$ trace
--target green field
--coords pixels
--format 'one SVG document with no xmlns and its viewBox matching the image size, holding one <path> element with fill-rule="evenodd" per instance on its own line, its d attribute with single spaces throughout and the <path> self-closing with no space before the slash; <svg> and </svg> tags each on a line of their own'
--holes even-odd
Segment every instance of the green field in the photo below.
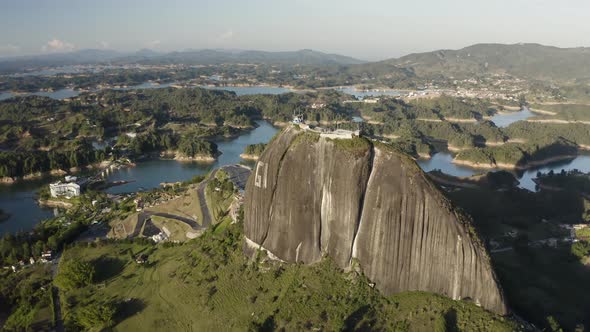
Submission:
<svg viewBox="0 0 590 332">
<path fill-rule="evenodd" d="M 278 329 L 297 330 L 383 329 L 404 331 L 411 330 L 443 331 L 450 330 L 466 330 L 508 331 L 515 329 L 514 323 L 486 311 L 470 303 L 454 301 L 440 296 L 426 293 L 405 293 L 386 298 L 370 287 L 366 279 L 354 272 L 344 273 L 328 260 L 310 266 L 282 264 L 260 260 L 249 261 L 243 254 L 241 248 L 241 224 L 233 224 L 218 230 L 207 231 L 201 238 L 177 246 L 117 242 L 77 246 L 66 250 L 62 263 L 69 261 L 87 261 L 96 267 L 96 273 L 92 285 L 63 292 L 62 298 L 67 326 L 75 328 L 78 308 L 93 302 L 111 302 L 116 308 L 113 331 L 194 331 Z M 136 264 L 131 258 L 140 252 L 148 254 L 148 263 Z"/>
</svg>

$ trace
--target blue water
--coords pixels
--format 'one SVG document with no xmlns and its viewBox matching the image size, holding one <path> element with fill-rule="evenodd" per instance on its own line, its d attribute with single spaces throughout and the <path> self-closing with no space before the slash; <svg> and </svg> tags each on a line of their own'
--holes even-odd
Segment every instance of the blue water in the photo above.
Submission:
<svg viewBox="0 0 590 332">
<path fill-rule="evenodd" d="M 239 96 L 241 95 L 264 94 L 281 94 L 293 91 L 287 88 L 267 86 L 237 87 L 232 86 L 220 87 L 202 86 L 202 88 L 218 90 L 233 91 Z M 35 95 L 48 97 L 60 100 L 78 96 L 81 93 L 72 89 L 63 89 L 52 92 L 39 92 L 19 94 L 18 96 Z M 124 91 L 142 89 L 156 89 L 169 87 L 175 84 L 175 82 L 158 84 L 151 82 L 146 82 L 138 85 L 121 88 L 113 88 L 113 90 L 119 90 Z M 0 100 L 8 99 L 17 96 L 17 95 L 9 91 L 0 92 Z"/>
<path fill-rule="evenodd" d="M 239 96 L 243 95 L 264 94 L 281 94 L 291 92 L 293 91 L 287 88 L 267 86 L 252 86 L 248 87 L 228 86 L 223 87 L 207 86 L 200 86 L 203 88 L 215 90 L 222 90 L 235 92 Z"/>
<path fill-rule="evenodd" d="M 32 93 L 19 94 L 15 94 L 9 91 L 1 92 L 0 95 L 0 100 L 5 100 L 17 96 L 21 96 L 34 95 L 47 97 L 60 100 L 75 97 L 81 93 L 72 89 L 61 89 L 51 92 L 45 92 L 41 91 Z"/>
<path fill-rule="evenodd" d="M 548 165 L 531 169 L 523 172 L 516 172 L 515 174 L 520 183 L 518 187 L 532 191 L 536 191 L 536 186 L 532 179 L 536 178 L 537 172 L 547 173 L 552 170 L 556 173 L 561 172 L 562 169 L 568 171 L 576 169 L 583 172 L 590 172 L 590 156 L 586 155 L 581 155 L 571 160 L 563 161 L 552 163 Z M 494 171 L 494 169 L 486 170 L 470 168 L 452 163 L 453 158 L 452 154 L 445 152 L 438 152 L 430 159 L 421 159 L 417 162 L 423 170 L 427 172 L 438 169 L 447 174 L 455 176 L 470 176 L 485 173 L 489 171 Z"/>
<path fill-rule="evenodd" d="M 470 176 L 481 172 L 468 167 L 457 165 L 452 163 L 453 157 L 450 153 L 444 152 L 440 152 L 435 154 L 429 159 L 419 159 L 418 163 L 423 170 L 427 172 L 438 169 L 447 174 L 454 176 L 462 177 L 466 176 Z"/>
<path fill-rule="evenodd" d="M 34 196 L 41 186 L 48 185 L 49 180 L 41 180 L 37 181 L 24 181 L 21 183 L 10 185 L 0 185 L 0 208 L 11 215 L 10 219 L 0 223 L 0 235 L 7 232 L 12 233 L 29 230 L 40 221 L 54 216 L 53 209 L 42 208 L 35 203 Z"/>
<path fill-rule="evenodd" d="M 137 167 L 117 170 L 107 177 L 108 182 L 120 180 L 135 181 L 128 184 L 109 188 L 106 192 L 113 193 L 119 193 L 158 188 L 161 182 L 174 182 L 188 180 L 196 175 L 203 174 L 214 168 L 226 165 L 241 163 L 240 155 L 243 151 L 246 145 L 258 143 L 266 143 L 275 135 L 278 129 L 272 126 L 268 122 L 260 121 L 257 128 L 245 134 L 233 139 L 221 139 L 216 142 L 222 154 L 214 163 L 179 162 L 172 160 L 151 160 L 137 163 Z M 54 210 L 39 207 L 34 200 L 34 195 L 41 187 L 50 184 L 51 178 L 37 181 L 23 181 L 17 184 L 0 186 L 0 208 L 12 215 L 6 222 L 0 222 L 0 235 L 4 233 L 30 230 L 37 223 L 54 215 Z"/>
<path fill-rule="evenodd" d="M 525 120 L 535 115 L 526 107 L 520 111 L 506 114 L 498 114 L 492 117 L 490 121 L 492 121 L 497 127 L 504 128 L 518 121 Z"/>
<path fill-rule="evenodd" d="M 136 167 L 117 170 L 107 177 L 107 181 L 134 181 L 124 185 L 108 188 L 107 193 L 120 193 L 151 189 L 159 187 L 161 182 L 173 182 L 189 180 L 196 175 L 204 174 L 212 169 L 227 165 L 237 164 L 242 161 L 239 156 L 248 144 L 264 143 L 268 142 L 276 133 L 278 129 L 272 126 L 267 121 L 259 121 L 257 128 L 245 134 L 233 139 L 223 139 L 215 141 L 221 154 L 214 163 L 190 162 L 180 162 L 173 160 L 151 160 L 138 163 Z"/>
</svg>

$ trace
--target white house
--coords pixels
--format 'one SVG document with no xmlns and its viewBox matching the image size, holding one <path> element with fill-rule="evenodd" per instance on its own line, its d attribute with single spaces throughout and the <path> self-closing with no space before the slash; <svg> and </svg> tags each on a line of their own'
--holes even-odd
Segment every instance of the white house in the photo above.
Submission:
<svg viewBox="0 0 590 332">
<path fill-rule="evenodd" d="M 80 195 L 80 185 L 76 183 L 70 182 L 72 183 L 68 183 L 56 182 L 58 183 L 53 183 L 49 185 L 50 191 L 52 197 L 59 197 L 63 196 L 67 198 L 75 197 Z"/>
</svg>

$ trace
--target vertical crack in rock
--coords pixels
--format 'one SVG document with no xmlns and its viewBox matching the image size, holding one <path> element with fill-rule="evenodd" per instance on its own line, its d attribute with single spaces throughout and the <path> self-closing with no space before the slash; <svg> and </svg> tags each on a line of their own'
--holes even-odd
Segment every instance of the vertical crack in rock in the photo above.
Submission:
<svg viewBox="0 0 590 332">
<path fill-rule="evenodd" d="M 350 253 L 348 261 L 350 266 L 352 264 L 352 260 L 356 255 L 357 237 L 360 230 L 364 209 L 365 199 L 366 192 L 370 182 L 373 175 L 373 166 L 375 155 L 374 147 L 371 143 L 369 148 L 368 167 L 368 174 L 364 183 L 364 187 L 359 200 L 359 205 L 357 216 L 356 224 L 354 228 L 352 244 Z"/>
<path fill-rule="evenodd" d="M 269 220 L 272 220 L 274 201 L 275 203 L 275 196 L 278 185 L 278 183 L 275 179 L 272 191 L 271 198 L 270 210 L 268 216 Z M 282 165 L 285 158 L 294 140 L 290 140 L 289 144 L 282 154 L 281 155 L 278 164 L 277 172 L 277 176 L 278 178 L 278 174 L 282 168 Z M 264 246 L 264 244 L 268 236 L 269 231 L 270 227 L 270 222 L 268 222 L 267 225 L 266 230 L 262 239 L 260 243 L 260 246 Z M 268 172 L 266 175 L 268 178 Z"/>
<path fill-rule="evenodd" d="M 455 252 L 456 257 L 454 269 L 453 286 L 452 297 L 455 301 L 460 299 L 459 290 L 459 286 L 461 269 L 462 263 L 461 265 L 463 255 L 462 244 L 462 239 L 460 235 L 457 235 L 456 247 Z"/>
</svg>

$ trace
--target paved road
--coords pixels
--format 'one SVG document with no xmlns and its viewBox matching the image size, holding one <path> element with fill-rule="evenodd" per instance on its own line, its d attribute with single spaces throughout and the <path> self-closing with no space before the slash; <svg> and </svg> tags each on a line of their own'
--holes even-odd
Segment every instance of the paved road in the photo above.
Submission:
<svg viewBox="0 0 590 332">
<path fill-rule="evenodd" d="M 200 207 L 202 214 L 202 221 L 201 226 L 207 228 L 212 222 L 211 215 L 206 202 L 205 193 L 205 189 L 208 183 L 216 174 L 218 170 L 216 169 L 211 172 L 207 178 L 200 183 L 197 189 L 198 198 L 199 198 Z"/>
<path fill-rule="evenodd" d="M 229 179 L 234 185 L 236 187 L 241 190 L 245 190 L 246 185 L 249 177 L 252 171 L 250 169 L 240 165 L 228 165 L 230 166 L 225 166 L 221 168 L 229 175 Z"/>
<path fill-rule="evenodd" d="M 134 237 L 138 236 L 142 228 L 146 221 L 153 216 L 158 216 L 171 219 L 174 219 L 187 224 L 195 231 L 201 230 L 205 228 L 197 223 L 195 220 L 188 218 L 167 213 L 148 211 L 142 211 L 138 216 L 138 220 L 134 230 L 130 237 Z"/>
</svg>

